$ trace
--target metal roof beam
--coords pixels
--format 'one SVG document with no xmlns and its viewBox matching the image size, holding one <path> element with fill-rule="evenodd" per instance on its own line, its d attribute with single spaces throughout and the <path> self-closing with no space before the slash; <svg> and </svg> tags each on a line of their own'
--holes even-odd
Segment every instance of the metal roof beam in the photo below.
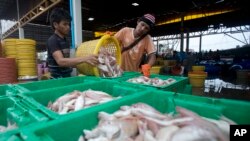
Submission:
<svg viewBox="0 0 250 141">
<path fill-rule="evenodd" d="M 241 29 L 239 29 L 235 27 L 229 27 L 231 28 L 225 27 L 221 27 L 218 29 L 211 29 L 213 28 L 206 30 L 208 31 L 190 32 L 189 35 L 190 33 L 189 38 L 200 37 L 201 34 L 202 36 L 209 35 L 220 34 L 224 34 L 231 33 L 229 34 L 235 33 L 239 33 L 250 32 L 250 25 L 244 25 L 246 26 L 242 26 L 238 27 Z M 154 41 L 159 40 L 159 41 L 161 40 L 165 40 L 180 39 L 180 34 L 176 34 L 172 35 L 168 35 L 164 36 L 154 37 L 153 38 Z M 185 39 L 186 37 L 186 33 L 184 37 Z"/>
<path fill-rule="evenodd" d="M 23 26 L 29 22 L 36 18 L 48 10 L 62 1 L 63 0 L 44 0 L 41 2 L 21 18 L 20 19 L 14 26 L 9 29 L 4 33 L 2 35 L 2 39 L 6 38 L 7 37 L 14 32 L 19 28 Z"/>
</svg>

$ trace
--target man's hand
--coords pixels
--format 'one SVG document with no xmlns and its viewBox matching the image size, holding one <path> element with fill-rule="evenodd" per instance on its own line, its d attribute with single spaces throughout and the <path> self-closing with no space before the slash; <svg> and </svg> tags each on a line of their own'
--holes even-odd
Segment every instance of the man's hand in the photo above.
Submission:
<svg viewBox="0 0 250 141">
<path fill-rule="evenodd" d="M 150 77 L 150 72 L 151 66 L 149 64 L 145 64 L 141 66 L 143 75 L 147 77 Z"/>
</svg>

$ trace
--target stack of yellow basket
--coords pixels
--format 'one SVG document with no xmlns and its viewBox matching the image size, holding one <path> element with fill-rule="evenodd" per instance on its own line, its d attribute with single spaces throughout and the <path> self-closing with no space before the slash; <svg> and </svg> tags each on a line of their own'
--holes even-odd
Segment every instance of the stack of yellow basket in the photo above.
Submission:
<svg viewBox="0 0 250 141">
<path fill-rule="evenodd" d="M 205 82 L 205 78 L 206 79 L 208 75 L 207 76 L 207 72 L 203 71 L 205 70 L 205 66 L 192 66 L 192 69 L 193 71 L 188 72 L 189 81 L 192 86 L 195 87 L 203 87 Z"/>
<path fill-rule="evenodd" d="M 25 76 L 29 76 L 32 77 L 37 76 L 37 70 L 36 53 L 36 43 L 34 40 L 28 39 L 18 39 L 16 42 L 17 55 L 16 60 L 17 58 L 18 72 L 18 77 L 21 78 Z"/>
<path fill-rule="evenodd" d="M 16 49 L 16 40 L 18 39 L 5 39 L 3 42 L 4 56 L 7 58 L 16 58 L 17 54 Z"/>
</svg>

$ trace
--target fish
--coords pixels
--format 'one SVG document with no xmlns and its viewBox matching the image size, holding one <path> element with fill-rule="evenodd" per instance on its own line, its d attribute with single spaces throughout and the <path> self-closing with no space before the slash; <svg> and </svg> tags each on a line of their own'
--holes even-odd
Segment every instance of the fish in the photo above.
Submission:
<svg viewBox="0 0 250 141">
<path fill-rule="evenodd" d="M 151 78 L 144 76 L 138 76 L 140 77 L 136 77 L 128 79 L 127 82 L 129 82 L 139 84 L 149 85 L 153 86 L 160 87 L 172 84 L 172 83 L 176 82 L 176 80 L 172 78 L 169 78 L 165 80 L 161 79 L 157 77 L 153 78 Z"/>
<path fill-rule="evenodd" d="M 76 90 L 72 92 L 66 94 L 56 99 L 54 102 L 50 101 L 48 103 L 47 108 L 60 114 L 65 114 L 87 108 L 98 104 L 103 103 L 116 99 L 120 98 L 120 96 L 118 97 L 113 97 L 107 93 L 101 91 L 97 91 L 89 89 L 81 92 Z"/>
<path fill-rule="evenodd" d="M 145 103 L 140 102 L 130 105 L 124 105 L 120 107 L 120 109 L 112 113 L 107 113 L 102 111 L 98 113 L 99 122 L 97 126 L 91 130 L 83 130 L 83 138 L 88 141 L 97 140 L 120 141 L 196 141 L 200 140 L 205 141 L 229 141 L 229 134 L 224 134 L 223 130 L 227 131 L 229 128 L 228 124 L 235 123 L 229 119 L 221 124 L 220 120 L 211 119 L 203 117 L 192 111 L 182 107 L 177 106 L 176 108 L 177 114 L 170 117 L 169 114 L 163 113 L 160 112 L 151 106 Z"/>
<path fill-rule="evenodd" d="M 7 126 L 1 125 L 0 126 L 0 133 L 7 132 L 5 131 L 11 130 L 17 128 L 17 127 L 16 123 L 11 123 L 8 119 Z"/>
<path fill-rule="evenodd" d="M 156 136 L 156 140 L 159 141 L 169 141 L 173 138 L 172 137 L 176 131 L 177 132 L 180 128 L 179 127 L 175 125 L 170 125 L 172 126 L 167 126 L 162 128 L 157 132 Z"/>
<path fill-rule="evenodd" d="M 99 71 L 99 75 L 102 77 L 118 77 L 122 75 L 123 74 L 123 70 L 121 68 L 117 63 L 116 58 L 114 54 L 109 52 L 107 48 L 103 47 L 100 47 L 98 54 L 98 58 L 99 64 L 98 63 L 97 67 Z"/>
</svg>

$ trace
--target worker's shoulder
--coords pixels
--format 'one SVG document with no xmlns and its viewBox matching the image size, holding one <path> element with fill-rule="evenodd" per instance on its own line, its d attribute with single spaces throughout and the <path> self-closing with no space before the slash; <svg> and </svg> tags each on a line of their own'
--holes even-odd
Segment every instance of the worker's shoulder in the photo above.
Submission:
<svg viewBox="0 0 250 141">
<path fill-rule="evenodd" d="M 124 27 L 120 30 L 125 31 L 132 31 L 134 29 L 130 27 Z"/>
<path fill-rule="evenodd" d="M 51 35 L 48 39 L 48 41 L 52 41 L 57 39 L 57 38 L 56 34 Z"/>
</svg>

